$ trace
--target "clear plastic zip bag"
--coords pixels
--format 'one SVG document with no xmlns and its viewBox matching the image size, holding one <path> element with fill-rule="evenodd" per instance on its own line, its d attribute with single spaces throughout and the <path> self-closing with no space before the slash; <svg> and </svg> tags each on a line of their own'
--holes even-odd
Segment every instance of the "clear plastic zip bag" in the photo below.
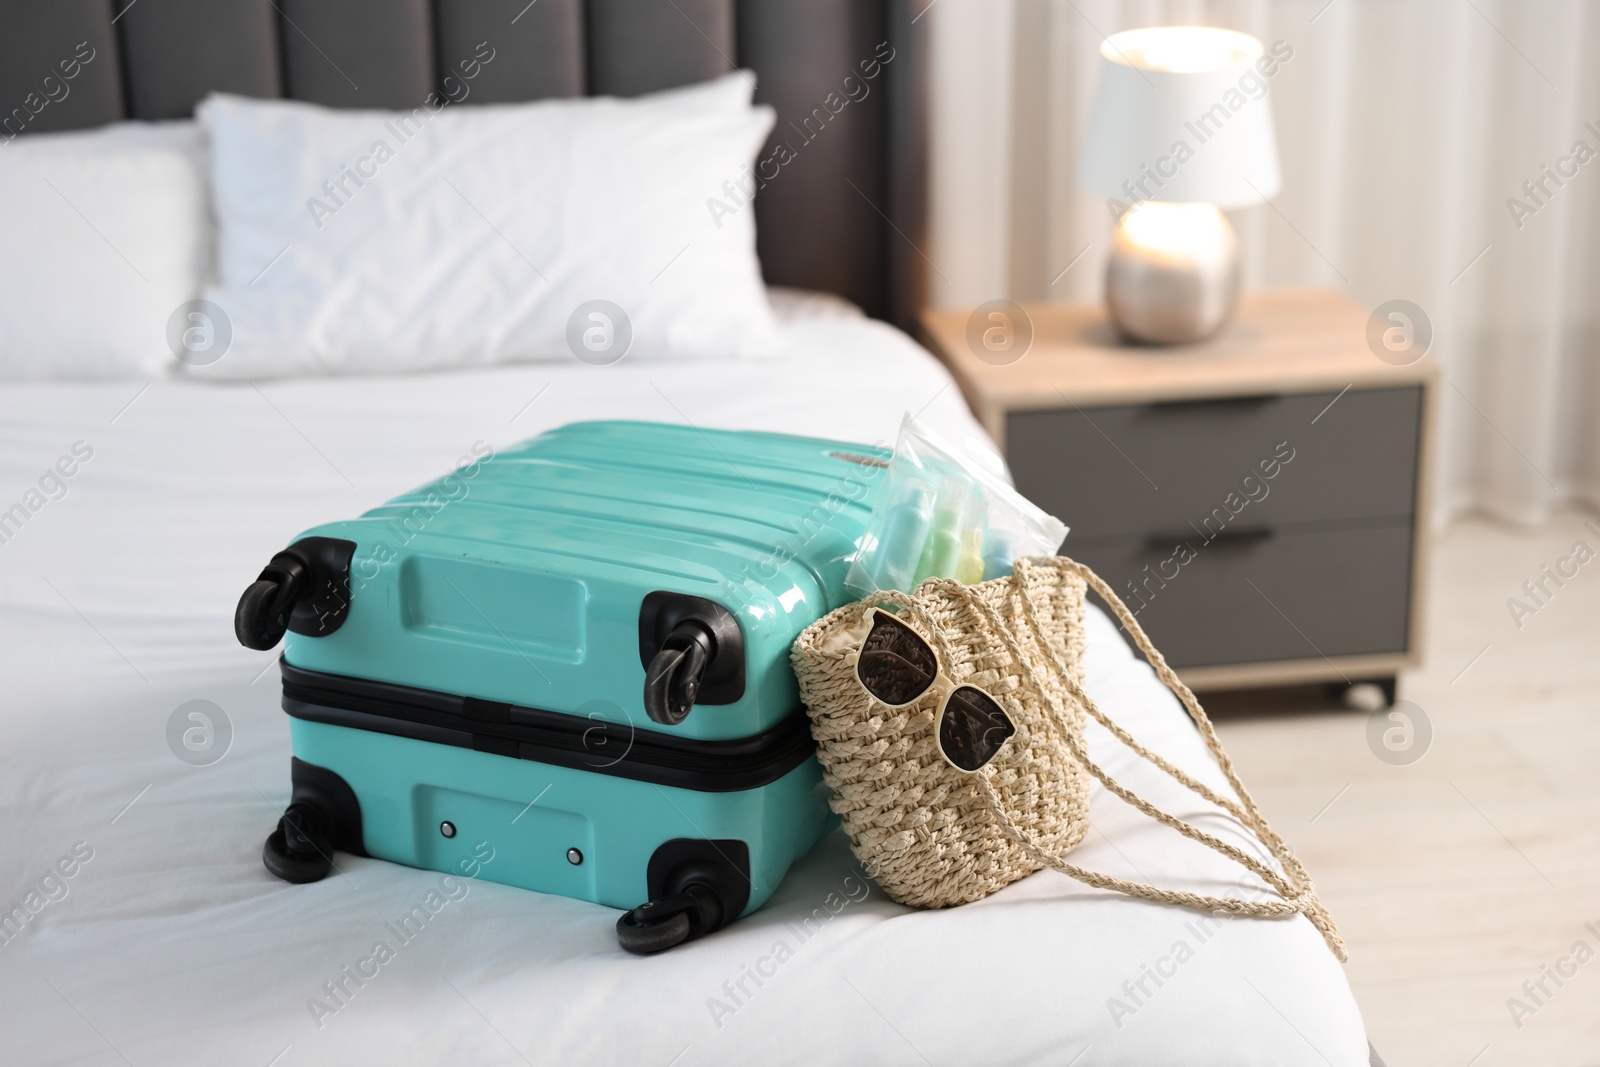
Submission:
<svg viewBox="0 0 1600 1067">
<path fill-rule="evenodd" d="M 947 577 L 969 584 L 1010 574 L 1016 558 L 1055 555 L 1068 531 L 1067 526 L 1020 495 L 1006 480 L 999 457 L 954 449 L 908 415 L 904 421 L 864 539 L 845 580 L 851 591 L 861 596 L 882 590 L 910 591 L 928 577 Z"/>
</svg>

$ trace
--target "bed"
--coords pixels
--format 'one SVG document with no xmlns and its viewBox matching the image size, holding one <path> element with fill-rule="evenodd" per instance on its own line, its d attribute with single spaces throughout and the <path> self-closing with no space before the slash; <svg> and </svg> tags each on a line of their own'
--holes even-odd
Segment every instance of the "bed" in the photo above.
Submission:
<svg viewBox="0 0 1600 1067">
<path fill-rule="evenodd" d="M 805 1063 L 1364 1064 L 1363 1027 L 1340 967 L 1307 922 L 1219 921 L 1087 889 L 1047 871 L 956 912 L 918 913 L 892 904 L 868 883 L 837 833 L 805 858 L 762 912 L 705 941 L 647 960 L 618 951 L 608 909 L 480 883 L 320 1027 L 309 1007 L 439 876 L 341 855 L 338 877 L 300 888 L 275 881 L 260 866 L 260 840 L 287 799 L 288 720 L 278 708 L 272 656 L 238 648 L 228 624 L 240 585 L 291 531 L 366 507 L 457 461 L 478 440 L 498 447 L 574 418 L 631 417 L 886 441 L 909 409 L 952 438 L 978 431 L 941 366 L 892 326 L 859 317 L 817 317 L 785 324 L 800 354 L 775 367 L 531 367 L 390 378 L 226 386 L 179 382 L 15 385 L 0 392 L 0 484 L 13 496 L 80 439 L 94 452 L 55 499 L 0 549 L 0 653 L 8 694 L 0 786 L 8 906 L 83 840 L 94 856 L 0 954 L 7 1014 L 32 1023 L 10 1029 L 10 1062 L 275 1062 Z M 1090 692 L 1158 750 L 1221 787 L 1180 708 L 1095 611 L 1088 643 Z M 1089 868 L 1216 892 L 1237 881 L 1231 866 L 1097 792 L 1094 832 L 1075 856 Z M 208 767 L 185 766 L 168 747 L 169 716 L 191 699 L 214 702 L 232 722 L 228 755 Z M 1178 813 L 1243 845 L 1237 829 L 1098 736 L 1094 750 L 1114 773 Z M 1177 976 L 1133 996 L 1126 990 L 1157 965 Z M 1169 961 L 1179 940 L 1195 951 L 1181 969 Z M 781 967 L 770 960 L 779 941 L 794 951 Z"/>
<path fill-rule="evenodd" d="M 960 910 L 921 913 L 893 904 L 866 878 L 837 831 L 803 859 L 764 909 L 724 931 L 656 958 L 628 957 L 617 948 L 610 909 L 476 881 L 408 939 L 394 939 L 388 925 L 438 886 L 439 875 L 340 854 L 337 875 L 315 885 L 286 886 L 261 868 L 260 843 L 287 799 L 288 731 L 270 655 L 240 649 L 228 625 L 241 584 L 294 532 L 406 490 L 484 444 L 502 446 L 578 418 L 633 418 L 889 442 L 907 410 L 956 441 L 981 432 L 939 363 L 891 324 L 916 303 L 916 83 L 908 72 L 834 158 L 813 154 L 811 179 L 776 185 L 759 224 L 768 279 L 836 294 L 776 293 L 783 352 L 768 361 L 525 365 L 390 376 L 225 383 L 180 380 L 25 383 L 0 386 L 0 511 L 71 456 L 74 473 L 0 543 L 0 666 L 6 683 L 0 829 L 0 993 L 6 1005 L 8 1063 L 623 1063 L 653 1066 L 734 1063 L 988 1063 L 1250 1065 L 1368 1064 L 1370 1050 L 1343 971 L 1309 923 L 1214 918 L 1096 891 L 1045 871 Z M 910 45 L 911 16 L 898 5 L 591 2 L 524 7 L 539 77 L 627 93 L 720 72 L 736 51 L 779 95 L 806 96 L 806 76 L 887 29 Z M 338 80 L 308 76 L 304 47 L 273 31 L 286 54 L 249 66 L 263 5 L 142 1 L 113 27 L 108 4 L 62 4 L 69 36 L 99 33 L 126 68 L 79 124 L 191 107 L 201 81 L 264 72 L 309 96 L 338 94 Z M 1183 712 L 1097 609 L 1089 612 L 1088 689 L 1151 747 L 1219 789 L 1222 781 Z M 1088 868 L 1205 893 L 1249 892 L 1237 868 L 1095 791 L 1095 829 L 1073 858 Z M 372 25 L 371 49 L 404 51 L 406 19 L 421 12 L 438 32 L 474 33 L 451 20 L 511 16 L 523 5 L 395 3 L 396 21 L 377 27 L 370 4 L 284 5 L 326 45 L 341 18 Z M 1092 752 L 1114 775 L 1179 816 L 1261 855 L 1237 826 L 1096 732 Z M 225 756 L 200 766 L 181 760 L 168 723 L 191 700 L 214 704 Z M 234 54 L 143 79 L 182 28 L 212 35 Z M 381 939 L 396 945 L 376 976 L 356 983 L 348 969 Z M 840 199 L 821 229 L 768 217 Z M 817 185 L 852 173 L 871 198 Z M 0 44 L 11 70 L 27 33 Z M 521 96 L 561 90 L 522 83 L 503 88 Z M 649 52 L 651 24 L 673 43 Z"/>
</svg>

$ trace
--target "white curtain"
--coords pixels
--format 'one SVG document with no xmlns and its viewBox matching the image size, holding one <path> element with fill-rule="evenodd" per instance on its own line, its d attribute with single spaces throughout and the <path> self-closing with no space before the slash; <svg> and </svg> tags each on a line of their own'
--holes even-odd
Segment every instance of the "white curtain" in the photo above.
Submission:
<svg viewBox="0 0 1600 1067">
<path fill-rule="evenodd" d="M 1317 285 L 1338 288 L 1368 309 L 1398 297 L 1422 306 L 1434 329 L 1433 354 L 1443 363 L 1435 521 L 1476 509 L 1519 523 L 1537 523 L 1564 500 L 1600 506 L 1600 61 L 1600 4 L 1587 0 L 1190 0 L 936 0 L 921 16 L 933 21 L 933 166 L 930 295 L 936 306 L 959 307 L 993 299 L 1099 300 L 1110 217 L 1104 203 L 1073 188 L 1077 149 L 1092 105 L 1102 36 L 1144 25 L 1203 24 L 1234 28 L 1294 50 L 1270 85 L 1285 187 L 1272 203 L 1232 214 L 1244 247 L 1246 287 Z"/>
</svg>

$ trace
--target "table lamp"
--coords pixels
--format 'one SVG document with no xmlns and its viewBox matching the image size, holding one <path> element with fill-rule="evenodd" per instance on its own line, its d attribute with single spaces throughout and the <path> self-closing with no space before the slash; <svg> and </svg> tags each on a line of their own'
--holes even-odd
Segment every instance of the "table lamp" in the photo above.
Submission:
<svg viewBox="0 0 1600 1067">
<path fill-rule="evenodd" d="M 1276 194 L 1281 185 L 1267 84 L 1283 56 L 1266 54 L 1260 41 L 1243 33 L 1210 27 L 1180 26 L 1141 28 L 1112 35 L 1101 44 L 1101 79 L 1079 162 L 1078 183 L 1085 190 L 1108 198 L 1118 218 L 1107 269 L 1106 297 L 1111 319 L 1125 339 L 1148 344 L 1180 344 L 1204 340 L 1219 331 L 1232 316 L 1239 290 L 1238 238 L 1221 210 L 1258 203 Z"/>
</svg>

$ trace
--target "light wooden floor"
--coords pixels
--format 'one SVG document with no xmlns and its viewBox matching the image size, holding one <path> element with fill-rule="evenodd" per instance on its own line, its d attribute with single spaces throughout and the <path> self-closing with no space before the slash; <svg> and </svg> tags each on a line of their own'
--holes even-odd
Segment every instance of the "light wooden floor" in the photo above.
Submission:
<svg viewBox="0 0 1600 1067">
<path fill-rule="evenodd" d="M 1600 558 L 1595 558 L 1517 629 L 1506 601 L 1581 540 L 1600 552 L 1600 537 L 1582 526 L 1591 516 L 1567 512 L 1537 532 L 1521 532 L 1483 522 L 1460 523 L 1438 538 L 1434 555 L 1424 667 L 1401 677 L 1400 696 L 1423 709 L 1434 729 L 1427 755 L 1407 767 L 1385 764 L 1368 748 L 1366 713 L 1331 706 L 1316 693 L 1203 694 L 1218 718 L 1223 740 L 1270 819 L 1305 861 L 1350 944 L 1349 977 L 1374 1045 L 1390 1067 L 1571 1067 L 1600 1064 Z M 1539 1006 L 1522 991 L 1582 941 L 1594 955 L 1560 986 L 1547 977 Z M 1537 1011 L 1515 1022 L 1507 1001 L 1518 996 Z"/>
</svg>

